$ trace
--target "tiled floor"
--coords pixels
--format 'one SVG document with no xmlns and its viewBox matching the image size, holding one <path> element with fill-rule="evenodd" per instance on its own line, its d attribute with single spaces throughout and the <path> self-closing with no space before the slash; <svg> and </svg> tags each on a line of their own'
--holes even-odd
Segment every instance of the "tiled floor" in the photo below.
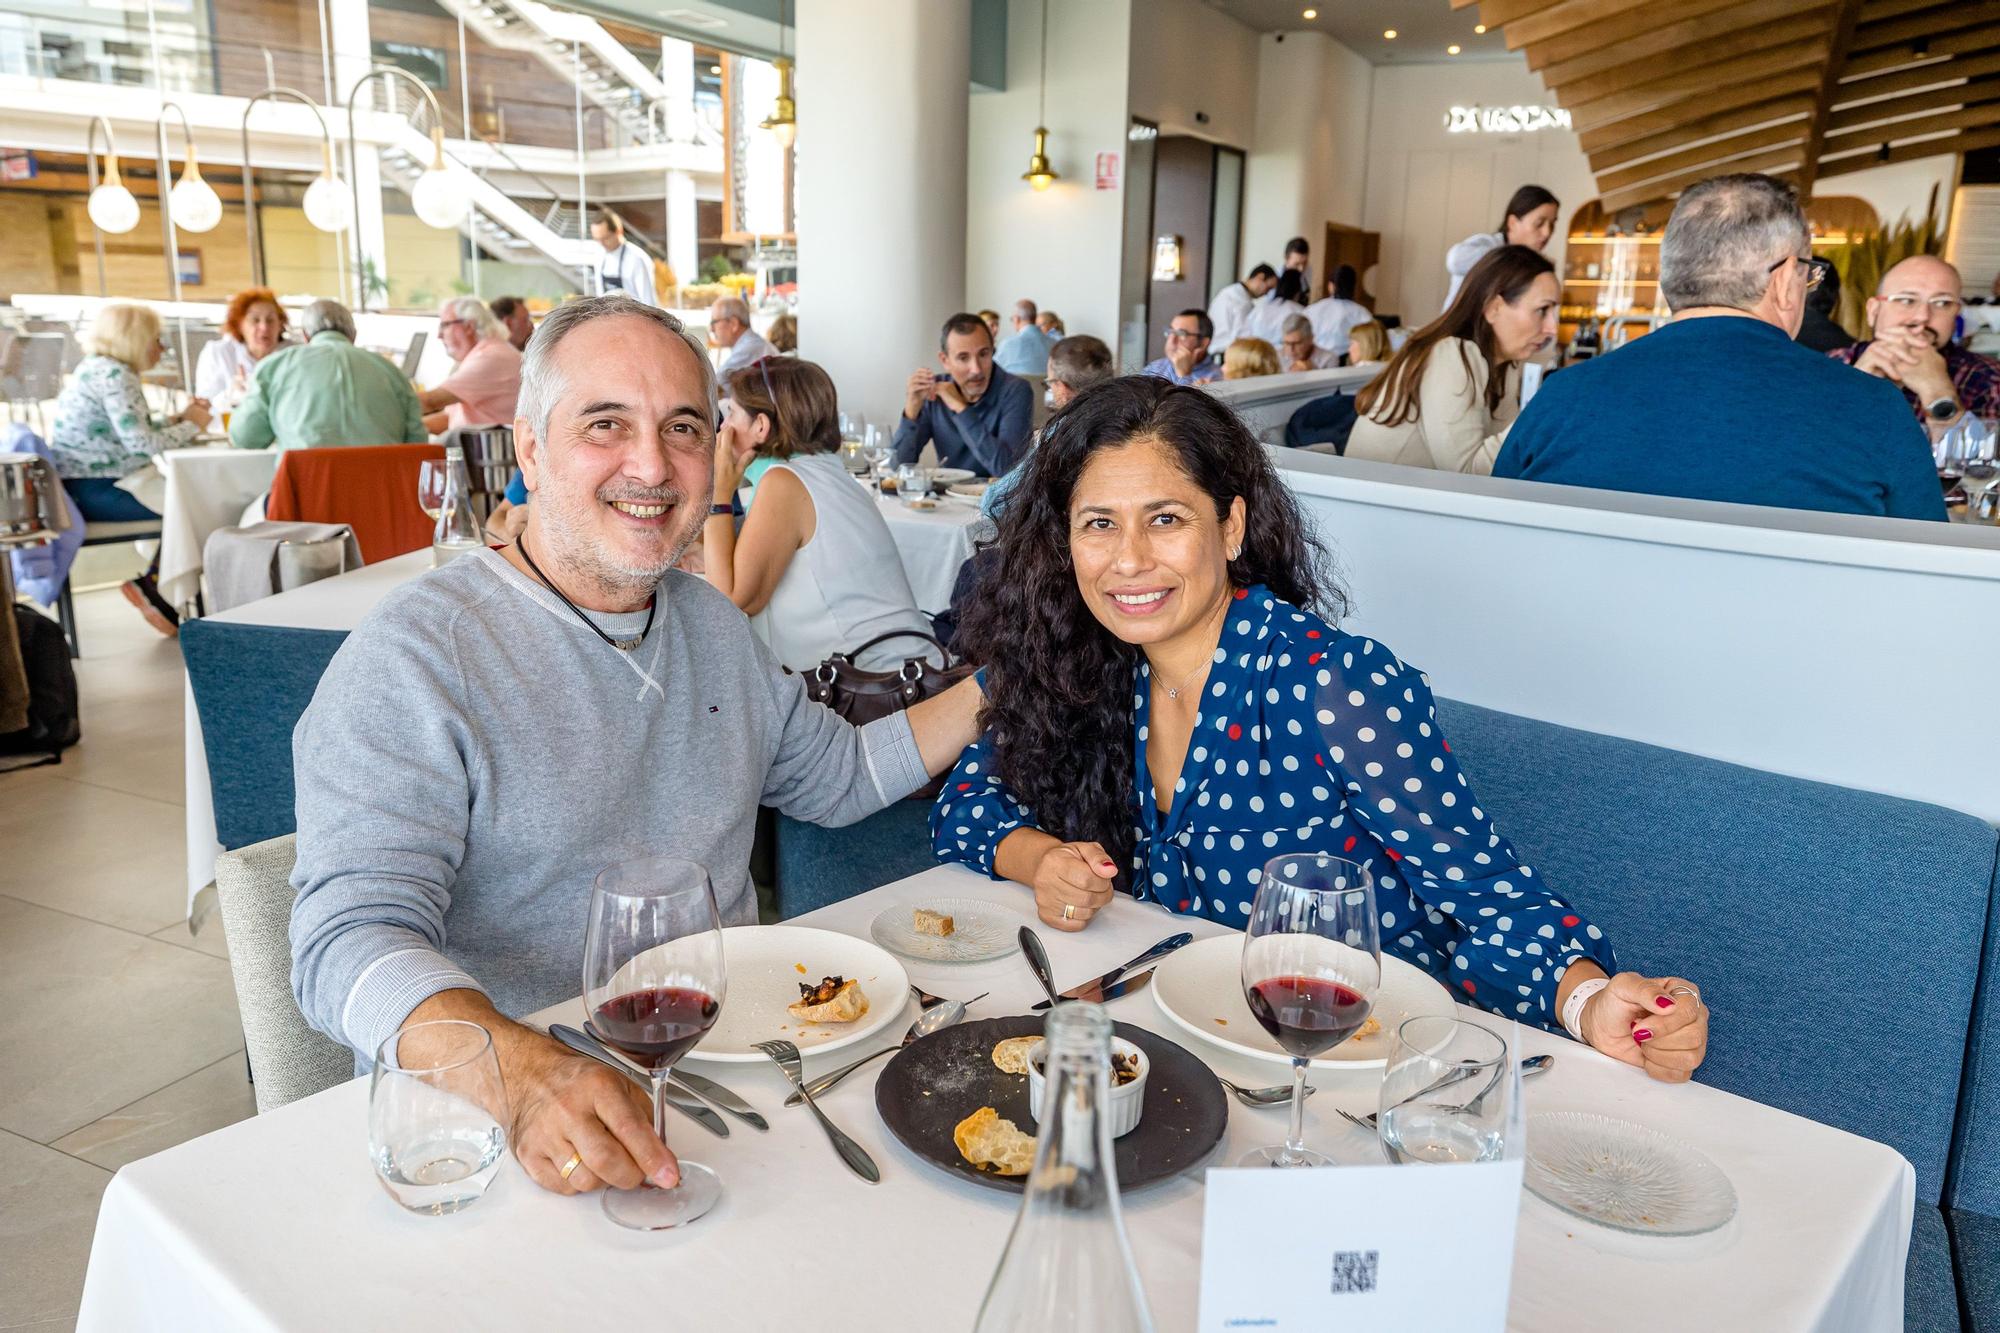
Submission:
<svg viewBox="0 0 2000 1333">
<path fill-rule="evenodd" d="M 73 1325 L 101 1192 L 119 1166 L 253 1114 L 236 1005 L 218 922 L 192 937 L 185 922 L 181 667 L 177 646 L 150 629 L 114 590 L 77 597 L 84 657 L 78 666 L 84 740 L 56 766 L 0 775 L 0 1185 L 0 1329 L 69 1329 Z"/>
</svg>

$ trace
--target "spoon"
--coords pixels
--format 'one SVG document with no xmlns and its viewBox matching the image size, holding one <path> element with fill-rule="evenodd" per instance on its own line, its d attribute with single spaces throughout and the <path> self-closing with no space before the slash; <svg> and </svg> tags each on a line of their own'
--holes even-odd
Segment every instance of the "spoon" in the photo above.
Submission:
<svg viewBox="0 0 2000 1333">
<path fill-rule="evenodd" d="M 1554 1058 L 1553 1054 L 1543 1054 L 1524 1058 L 1520 1062 L 1520 1072 L 1523 1079 L 1544 1073 L 1553 1066 Z M 1377 1129 L 1377 1113 L 1370 1113 L 1365 1116 L 1357 1116 L 1336 1107 L 1339 1114 L 1354 1124 L 1371 1132 Z M 1419 1092 L 1414 1096 L 1422 1096 L 1439 1088 L 1464 1079 L 1465 1075 L 1453 1073 Z M 1475 1097 L 1469 1107 L 1482 1101 L 1490 1088 Z"/>
<path fill-rule="evenodd" d="M 960 1021 L 965 1017 L 969 1004 L 985 997 L 984 993 L 970 1001 L 945 1001 L 923 1011 L 913 1022 L 899 1046 L 883 1048 L 808 1082 L 804 1090 L 814 1096 L 822 1094 L 850 1074 L 873 1060 Z M 805 1097 L 799 1092 L 794 1092 L 783 1104 L 789 1107 L 801 1104 Z"/>
<path fill-rule="evenodd" d="M 1019 928 L 1018 938 L 1025 958 L 1052 1006 L 1059 1005 L 1063 1000 L 1053 986 L 1052 971 L 1046 950 L 1036 933 L 1028 925 Z"/>
<path fill-rule="evenodd" d="M 1244 1105 L 1258 1109 L 1290 1104 L 1293 1094 L 1292 1084 L 1275 1085 L 1261 1088 L 1248 1088 L 1242 1087 L 1218 1076 L 1218 1080 Z M 1310 1085 L 1305 1088 L 1305 1096 L 1310 1097 L 1317 1090 Z"/>
</svg>

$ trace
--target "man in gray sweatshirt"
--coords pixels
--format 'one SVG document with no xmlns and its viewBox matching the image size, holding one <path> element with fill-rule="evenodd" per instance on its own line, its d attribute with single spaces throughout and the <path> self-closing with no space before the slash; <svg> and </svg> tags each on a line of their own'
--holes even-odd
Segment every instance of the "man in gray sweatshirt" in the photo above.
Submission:
<svg viewBox="0 0 2000 1333">
<path fill-rule="evenodd" d="M 825 825 L 854 823 L 946 769 L 974 738 L 979 693 L 972 681 L 905 713 L 856 729 L 806 698 L 800 678 L 785 675 L 725 595 L 673 567 L 707 519 L 715 445 L 715 381 L 709 362 L 672 316 L 619 295 L 566 304 L 543 322 L 526 360 L 515 428 L 521 469 L 536 498 L 518 545 L 473 553 L 398 590 L 354 631 L 331 663 L 294 735 L 299 840 L 292 931 L 294 992 L 307 1019 L 372 1062 L 380 1043 L 414 1021 L 465 1018 L 489 1029 L 503 1071 L 515 1153 L 538 1184 L 563 1192 L 678 1181 L 678 1163 L 654 1130 L 645 1097 L 628 1081 L 513 1020 L 580 991 L 583 932 L 593 878 L 608 864 L 669 852 L 708 867 L 725 924 L 754 923 L 757 910 L 747 867 L 758 804 Z"/>
</svg>

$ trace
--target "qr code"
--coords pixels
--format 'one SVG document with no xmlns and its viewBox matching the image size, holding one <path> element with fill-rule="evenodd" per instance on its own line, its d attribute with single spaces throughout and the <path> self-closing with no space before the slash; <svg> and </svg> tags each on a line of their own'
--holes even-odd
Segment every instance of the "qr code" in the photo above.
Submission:
<svg viewBox="0 0 2000 1333">
<path fill-rule="evenodd" d="M 1336 1295 L 1373 1293 L 1377 1285 L 1378 1251 L 1335 1251 L 1333 1258 L 1331 1292 Z"/>
</svg>

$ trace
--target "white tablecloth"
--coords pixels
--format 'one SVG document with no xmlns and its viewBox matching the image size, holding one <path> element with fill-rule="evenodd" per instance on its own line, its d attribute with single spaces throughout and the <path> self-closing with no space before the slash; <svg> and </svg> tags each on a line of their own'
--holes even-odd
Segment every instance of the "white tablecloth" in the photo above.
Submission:
<svg viewBox="0 0 2000 1333">
<path fill-rule="evenodd" d="M 941 496 L 936 509 L 926 512 L 912 509 L 893 496 L 877 496 L 877 506 L 893 536 L 919 609 L 934 613 L 948 608 L 959 568 L 972 553 L 972 526 L 979 517 L 977 506 Z"/>
<path fill-rule="evenodd" d="M 428 547 L 342 575 L 309 584 L 209 618 L 215 621 L 301 628 L 350 630 L 393 589 L 431 569 L 432 554 Z M 219 851 L 203 734 L 192 691 L 184 681 L 185 747 L 185 804 L 189 917 L 197 915 L 197 896 L 214 879 L 214 860 Z"/>
<path fill-rule="evenodd" d="M 842 1168 L 806 1110 L 780 1107 L 786 1088 L 774 1067 L 699 1063 L 770 1117 L 768 1135 L 735 1123 L 725 1141 L 676 1118 L 670 1132 L 677 1149 L 719 1171 L 726 1191 L 716 1211 L 683 1234 L 633 1234 L 608 1223 L 595 1200 L 545 1194 L 509 1158 L 487 1199 L 464 1215 L 437 1219 L 402 1212 L 374 1180 L 365 1154 L 367 1085 L 359 1080 L 124 1167 L 104 1193 L 78 1326 L 81 1330 L 361 1328 L 523 1330 L 595 1328 L 894 1330 L 968 1329 L 1016 1212 L 1016 1199 L 949 1178 L 903 1149 L 884 1129 L 872 1103 L 877 1062 L 821 1099 L 826 1112 L 875 1156 L 884 1179 L 870 1187 Z M 1509 1325 L 1518 1330 L 1881 1330 L 1901 1327 L 1904 1261 L 1916 1193 L 1912 1168 L 1889 1148 L 1698 1085 L 1668 1086 L 1538 1029 L 1519 1036 L 1525 1052 L 1556 1052 L 1555 1068 L 1528 1085 L 1529 1111 L 1581 1109 L 1626 1117 L 1697 1143 L 1734 1181 L 1739 1213 L 1721 1232 L 1686 1241 L 1639 1240 L 1574 1221 L 1523 1195 Z M 1191 1328 L 1196 1307 L 1203 1195 L 1198 1173 L 1128 1196 L 1124 1214 L 1151 1308 L 1162 1331 Z M 1059 986 L 1101 972 L 1178 928 L 1209 936 L 1222 928 L 1125 901 L 1078 935 L 1042 930 Z M 860 937 L 883 908 L 955 894 L 1021 904 L 1022 892 L 955 868 L 938 868 L 800 919 Z M 1307 1113 L 1309 1142 L 1349 1162 L 1380 1162 L 1375 1144 L 1332 1113 L 1374 1108 L 1376 1077 L 1321 1073 Z M 956 998 L 991 991 L 974 1016 L 1022 1013 L 1038 993 L 1018 956 L 966 968 L 909 964 L 913 982 Z M 1159 1014 L 1148 990 L 1114 1002 L 1113 1014 L 1187 1044 L 1225 1078 L 1280 1083 L 1284 1067 L 1236 1058 L 1184 1035 Z M 1283 1137 L 1286 1111 L 1251 1111 L 1234 1104 L 1216 1164 Z M 824 1227 L 839 1240 L 808 1250 L 798 1242 Z M 851 1051 L 807 1062 L 810 1074 L 852 1057 Z M 581 1020 L 574 1001 L 546 1012 Z"/>
<path fill-rule="evenodd" d="M 205 544 L 209 535 L 220 528 L 236 525 L 247 505 L 269 491 L 279 458 L 277 451 L 236 449 L 228 446 L 200 446 L 166 452 L 158 457 L 165 481 L 158 583 L 163 598 L 176 607 L 191 605 L 199 591 Z"/>
</svg>

